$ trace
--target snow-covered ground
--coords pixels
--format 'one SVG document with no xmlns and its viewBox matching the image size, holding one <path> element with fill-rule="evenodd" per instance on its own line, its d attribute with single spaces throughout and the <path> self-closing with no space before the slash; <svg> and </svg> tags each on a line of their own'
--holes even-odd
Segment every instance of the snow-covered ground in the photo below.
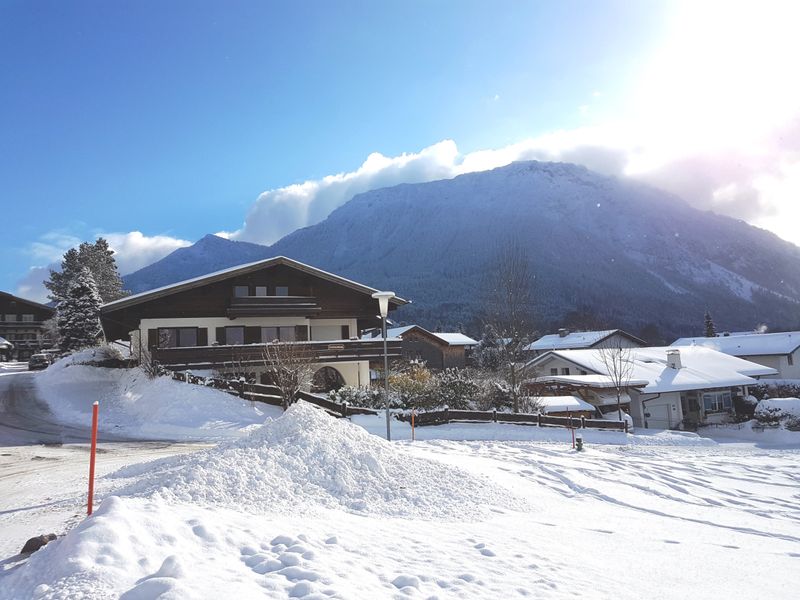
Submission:
<svg viewBox="0 0 800 600">
<path fill-rule="evenodd" d="M 101 480 L 101 507 L 64 537 L 32 555 L 28 562 L 0 574 L 0 598 L 258 598 L 570 598 L 795 598 L 800 553 L 800 450 L 722 445 L 688 435 L 682 445 L 598 444 L 587 440 L 587 450 L 578 454 L 562 439 L 555 442 L 437 440 L 389 443 L 343 420 L 335 420 L 302 403 L 247 437 L 196 453 L 125 468 Z"/>
<path fill-rule="evenodd" d="M 128 369 L 103 368 L 81 363 L 92 359 L 94 350 L 88 350 L 60 360 L 35 376 L 37 394 L 49 405 L 51 411 L 64 423 L 74 425 L 87 425 L 91 423 L 92 403 L 97 400 L 100 405 L 99 427 L 101 431 L 142 439 L 179 440 L 207 440 L 240 437 L 249 427 L 263 424 L 268 416 L 277 417 L 281 412 L 280 408 L 244 400 L 218 390 L 178 382 L 167 377 L 149 378 L 138 368 Z"/>
</svg>

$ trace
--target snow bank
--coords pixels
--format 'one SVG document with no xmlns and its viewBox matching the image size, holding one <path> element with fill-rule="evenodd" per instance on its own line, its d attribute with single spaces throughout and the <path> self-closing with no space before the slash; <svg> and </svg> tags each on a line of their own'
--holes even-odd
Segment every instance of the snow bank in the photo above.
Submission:
<svg viewBox="0 0 800 600">
<path fill-rule="evenodd" d="M 96 399 L 100 404 L 100 430 L 137 438 L 158 439 L 220 439 L 243 436 L 242 430 L 263 423 L 267 415 L 278 416 L 280 408 L 245 401 L 218 390 L 178 382 L 167 377 L 149 378 L 141 369 L 114 369 L 91 366 L 85 363 L 105 359 L 94 349 L 80 352 L 60 360 L 35 376 L 38 395 L 48 404 L 52 412 L 64 423 L 79 425 L 91 424 L 91 406 Z"/>
<path fill-rule="evenodd" d="M 526 508 L 522 501 L 485 479 L 467 473 L 458 468 L 412 455 L 399 446 L 372 435 L 344 420 L 338 420 L 304 402 L 294 405 L 277 420 L 269 422 L 242 440 L 202 452 L 123 469 L 117 473 L 117 477 L 145 476 L 122 493 L 160 497 L 172 501 L 240 508 L 263 512 L 276 512 L 337 508 L 359 513 L 422 518 L 470 519 L 486 514 L 488 506 L 513 509 Z"/>
</svg>

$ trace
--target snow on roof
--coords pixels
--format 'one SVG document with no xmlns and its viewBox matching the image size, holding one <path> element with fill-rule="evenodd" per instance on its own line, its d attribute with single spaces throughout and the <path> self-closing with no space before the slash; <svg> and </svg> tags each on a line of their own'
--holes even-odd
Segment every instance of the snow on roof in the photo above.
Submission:
<svg viewBox="0 0 800 600">
<path fill-rule="evenodd" d="M 416 327 L 414 324 L 409 326 L 405 326 L 387 329 L 387 337 L 395 338 L 399 337 L 404 333 Z M 377 337 L 381 337 L 380 333 Z"/>
<path fill-rule="evenodd" d="M 643 391 L 645 393 L 663 393 L 677 391 L 720 388 L 755 384 L 753 377 L 776 374 L 776 370 L 708 348 L 696 346 L 678 348 L 661 347 L 631 348 L 630 354 L 633 365 L 631 375 L 631 380 L 644 380 L 648 382 Z M 596 374 L 609 375 L 601 357 L 601 351 L 597 349 L 583 349 L 581 350 L 558 350 L 540 356 L 527 364 L 531 366 L 545 362 L 552 353 L 558 356 Z M 683 368 L 675 369 L 667 364 L 667 350 L 679 350 Z"/>
<path fill-rule="evenodd" d="M 452 346 L 471 345 L 477 345 L 479 342 L 461 333 L 450 333 L 434 332 L 433 334 L 447 343 Z"/>
<path fill-rule="evenodd" d="M 11 347 L 13 347 L 13 344 L 6 339 L 0 336 L 0 346 Z"/>
<path fill-rule="evenodd" d="M 553 375 L 537 377 L 531 381 L 538 383 L 560 383 L 569 385 L 582 386 L 594 388 L 615 388 L 616 385 L 612 378 L 606 375 L 598 374 L 589 374 L 585 375 Z M 645 387 L 649 382 L 645 380 L 629 379 L 626 385 L 630 387 Z"/>
<path fill-rule="evenodd" d="M 587 402 L 576 396 L 539 396 L 535 398 L 542 406 L 542 412 L 547 413 L 577 411 L 595 411 L 595 407 Z"/>
<path fill-rule="evenodd" d="M 249 272 L 261 268 L 279 264 L 283 264 L 366 293 L 372 294 L 379 290 L 284 256 L 277 256 L 220 270 L 129 296 L 107 303 L 102 306 L 103 311 L 109 308 L 118 308 L 139 303 L 152 296 L 158 297 L 201 286 L 207 280 L 216 279 L 224 279 L 228 276 L 232 276 L 240 272 Z M 409 304 L 408 300 L 396 296 L 389 301 L 398 305 Z"/>
<path fill-rule="evenodd" d="M 706 337 L 682 338 L 675 341 L 672 345 L 681 347 L 690 346 L 701 346 L 709 348 L 735 356 L 788 355 L 800 348 L 800 331 L 772 333 L 757 333 L 737 334 L 710 338 Z"/>
<path fill-rule="evenodd" d="M 589 348 L 603 339 L 621 330 L 612 330 L 581 332 L 572 332 L 565 335 L 555 334 L 545 335 L 527 346 L 524 350 L 539 350 L 568 349 Z"/>
</svg>

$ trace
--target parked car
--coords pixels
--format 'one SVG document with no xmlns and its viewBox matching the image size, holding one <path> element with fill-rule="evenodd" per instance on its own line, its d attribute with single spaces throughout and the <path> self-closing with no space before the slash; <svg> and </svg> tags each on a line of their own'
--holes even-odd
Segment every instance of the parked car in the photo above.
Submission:
<svg viewBox="0 0 800 600">
<path fill-rule="evenodd" d="M 44 354 L 33 354 L 30 358 L 28 362 L 28 370 L 46 369 L 51 363 L 51 362 L 48 356 Z"/>
</svg>

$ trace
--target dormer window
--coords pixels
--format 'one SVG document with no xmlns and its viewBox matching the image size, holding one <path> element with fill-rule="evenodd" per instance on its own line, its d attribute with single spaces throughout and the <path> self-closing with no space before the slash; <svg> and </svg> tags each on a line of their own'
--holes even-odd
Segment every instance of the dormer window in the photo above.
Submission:
<svg viewBox="0 0 800 600">
<path fill-rule="evenodd" d="M 234 286 L 234 296 L 237 297 L 245 297 L 249 296 L 249 287 L 247 286 Z"/>
</svg>

